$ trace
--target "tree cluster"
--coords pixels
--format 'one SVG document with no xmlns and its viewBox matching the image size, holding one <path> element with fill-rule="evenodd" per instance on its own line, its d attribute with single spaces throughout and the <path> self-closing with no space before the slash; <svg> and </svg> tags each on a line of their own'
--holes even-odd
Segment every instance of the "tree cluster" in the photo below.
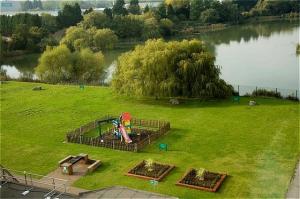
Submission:
<svg viewBox="0 0 300 199">
<path fill-rule="evenodd" d="M 299 13 L 300 5 L 300 1 L 298 0 L 288 1 L 280 0 L 276 1 L 262 0 L 258 0 L 257 4 L 250 10 L 249 15 L 252 16 L 261 16 L 276 15 L 280 15 L 288 13 Z"/>
<path fill-rule="evenodd" d="M 26 11 L 31 10 L 42 10 L 43 8 L 42 1 L 40 0 L 27 0 L 23 2 L 22 1 L 21 6 L 22 10 Z"/>
<path fill-rule="evenodd" d="M 91 83 L 99 80 L 103 73 L 104 65 L 104 55 L 100 52 L 94 53 L 89 49 L 82 49 L 78 51 L 71 52 L 66 45 L 60 45 L 56 47 L 48 47 L 39 59 L 39 63 L 36 69 L 36 73 L 41 81 L 45 81 L 51 83 L 64 83 L 68 82 L 87 83 Z"/>
<path fill-rule="evenodd" d="M 174 21 L 187 20 L 196 20 L 205 23 L 238 23 L 242 21 L 246 17 L 252 16 L 275 15 L 279 15 L 294 12 L 299 13 L 300 0 L 291 1 L 277 0 L 279 1 L 261 0 L 225 0 L 221 1 L 217 0 L 165 0 L 156 10 L 157 15 L 161 18 L 168 18 Z"/>
<path fill-rule="evenodd" d="M 98 29 L 94 27 L 86 29 L 81 26 L 73 26 L 69 28 L 68 28 L 65 35 L 60 42 L 60 44 L 64 44 L 72 51 L 78 50 L 76 51 L 78 51 L 85 48 L 88 48 L 95 52 L 108 50 L 113 48 L 117 42 L 118 38 L 114 33 L 114 32 L 109 29 Z"/>
<path fill-rule="evenodd" d="M 175 97 L 179 96 L 184 97 L 211 98 L 225 98 L 232 94 L 232 87 L 223 80 L 219 78 L 220 72 L 219 67 L 215 65 L 215 58 L 206 49 L 203 43 L 198 40 L 184 40 L 181 42 L 176 41 L 168 42 L 161 39 L 157 40 L 149 40 L 143 45 L 138 45 L 133 51 L 125 53 L 119 57 L 117 67 L 112 81 L 112 85 L 116 92 L 123 94 L 145 96 L 168 97 Z"/>
<path fill-rule="evenodd" d="M 66 4 L 61 11 L 58 12 L 57 20 L 58 24 L 61 28 L 63 28 L 76 25 L 77 23 L 81 21 L 83 17 L 82 18 L 81 9 L 78 3 L 76 3 L 73 5 Z"/>
<path fill-rule="evenodd" d="M 111 14 L 108 10 L 104 13 L 93 12 L 89 13 L 84 16 L 84 20 L 80 24 L 85 28 L 89 28 L 93 27 L 100 28 L 108 28 L 114 31 L 119 38 L 143 38 L 141 39 L 155 38 L 163 36 L 168 36 L 172 34 L 173 25 L 172 21 L 168 19 L 164 19 L 158 20 L 153 12 L 148 12 L 143 14 L 137 15 L 129 14 L 131 15 L 111 15 Z"/>
<path fill-rule="evenodd" d="M 75 25 L 82 20 L 81 10 L 78 4 L 76 3 L 73 5 L 66 4 L 63 9 L 59 12 L 58 16 L 53 16 L 49 14 L 43 14 L 40 16 L 35 14 L 23 13 L 17 14 L 12 16 L 4 15 L 0 15 L 0 33 L 4 38 L 1 37 L 1 44 L 3 49 L 1 49 L 1 55 L 6 54 L 12 51 L 19 50 L 24 50 L 32 52 L 36 52 L 43 51 L 47 45 L 54 46 L 52 45 L 57 45 L 57 41 L 50 35 L 53 33 L 59 30 L 59 29 L 68 27 L 72 25 Z M 27 1 L 23 3 L 25 4 L 26 2 L 35 3 L 39 1 Z"/>
</svg>

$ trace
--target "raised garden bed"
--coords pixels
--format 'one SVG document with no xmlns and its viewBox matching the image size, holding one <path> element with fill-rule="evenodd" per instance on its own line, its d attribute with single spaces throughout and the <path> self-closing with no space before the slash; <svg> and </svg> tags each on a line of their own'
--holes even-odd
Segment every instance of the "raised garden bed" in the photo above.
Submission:
<svg viewBox="0 0 300 199">
<path fill-rule="evenodd" d="M 207 191 L 212 192 L 216 192 L 223 182 L 227 175 L 225 174 L 221 174 L 213 172 L 207 171 L 206 170 L 203 176 L 203 179 L 198 178 L 196 173 L 197 173 L 195 169 L 190 169 L 176 184 L 176 185 L 190 188 Z"/>
<path fill-rule="evenodd" d="M 175 166 L 171 165 L 162 164 L 154 162 L 152 168 L 151 172 L 150 170 L 145 167 L 146 163 L 147 162 L 143 161 L 140 163 L 132 169 L 126 174 L 128 176 L 137 177 L 142 179 L 151 180 L 161 181 Z"/>
</svg>

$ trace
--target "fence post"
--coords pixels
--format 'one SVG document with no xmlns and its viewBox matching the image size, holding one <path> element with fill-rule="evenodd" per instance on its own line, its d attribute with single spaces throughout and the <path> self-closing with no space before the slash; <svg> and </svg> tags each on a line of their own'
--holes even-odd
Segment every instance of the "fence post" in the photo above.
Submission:
<svg viewBox="0 0 300 199">
<path fill-rule="evenodd" d="M 239 93 L 239 84 L 238 86 L 238 95 Z"/>
<path fill-rule="evenodd" d="M 277 94 L 277 89 L 276 87 L 275 93 Z"/>
<path fill-rule="evenodd" d="M 55 190 L 55 181 L 53 177 L 52 180 L 53 187 Z"/>
<path fill-rule="evenodd" d="M 297 89 L 295 93 L 296 93 L 296 98 L 298 98 L 297 93 Z"/>
<path fill-rule="evenodd" d="M 24 171 L 24 177 L 26 186 L 27 184 L 27 178 L 26 171 Z"/>
<path fill-rule="evenodd" d="M 114 150 L 114 139 L 112 142 L 113 148 Z"/>
<path fill-rule="evenodd" d="M 150 145 L 151 144 L 150 135 L 148 135 L 148 139 Z"/>
<path fill-rule="evenodd" d="M 257 89 L 258 89 L 256 85 L 255 95 L 257 95 Z"/>
<path fill-rule="evenodd" d="M 30 176 L 31 185 L 33 186 L 32 175 L 31 173 L 29 174 Z"/>
<path fill-rule="evenodd" d="M 138 148 L 137 150 L 137 143 L 135 143 L 134 146 L 134 152 L 137 152 Z"/>
</svg>

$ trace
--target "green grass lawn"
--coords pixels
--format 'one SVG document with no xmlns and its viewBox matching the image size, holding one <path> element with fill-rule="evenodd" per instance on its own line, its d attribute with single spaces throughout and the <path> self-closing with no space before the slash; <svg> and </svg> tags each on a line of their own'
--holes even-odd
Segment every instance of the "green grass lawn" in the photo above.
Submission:
<svg viewBox="0 0 300 199">
<path fill-rule="evenodd" d="M 299 156 L 299 104 L 291 101 L 274 99 L 256 99 L 260 105 L 252 107 L 247 106 L 249 98 L 242 98 L 240 104 L 233 104 L 231 100 L 204 102 L 197 100 L 190 100 L 177 106 L 170 105 L 167 100 L 140 99 L 118 96 L 109 88 L 99 87 L 86 87 L 84 91 L 80 90 L 78 86 L 68 86 L 13 82 L 9 82 L 1 85 L 1 164 L 13 169 L 30 171 L 41 174 L 46 174 L 57 168 L 57 162 L 68 155 L 75 155 L 79 153 L 87 153 L 93 158 L 103 160 L 103 165 L 97 171 L 78 180 L 74 185 L 78 187 L 89 189 L 96 189 L 115 185 L 119 185 L 176 196 L 183 198 L 238 197 L 273 198 L 278 197 L 283 198 L 288 187 L 290 179 Z M 139 153 L 127 152 L 76 144 L 64 143 L 66 132 L 107 114 L 117 115 L 126 111 L 138 118 L 168 120 L 171 124 L 171 131 L 166 135 L 149 146 Z M 175 182 L 190 168 L 198 168 L 202 167 L 212 171 L 229 173 L 228 177 L 218 193 L 211 193 L 174 186 Z M 148 181 L 124 176 L 127 171 L 142 160 L 150 158 L 161 163 L 176 164 L 176 168 L 156 187 L 152 187 Z M 167 143 L 170 150 L 166 152 L 160 152 L 157 147 L 158 143 Z M 47 90 L 37 91 L 31 91 L 35 85 L 41 85 Z"/>
</svg>

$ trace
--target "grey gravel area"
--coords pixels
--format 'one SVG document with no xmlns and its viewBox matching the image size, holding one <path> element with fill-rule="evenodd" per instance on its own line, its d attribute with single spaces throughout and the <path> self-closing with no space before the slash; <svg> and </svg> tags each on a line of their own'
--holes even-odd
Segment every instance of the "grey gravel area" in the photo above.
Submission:
<svg viewBox="0 0 300 199">
<path fill-rule="evenodd" d="M 93 198 L 102 199 L 106 198 L 113 199 L 119 198 L 142 199 L 146 198 L 153 199 L 175 199 L 175 197 L 168 196 L 155 193 L 151 192 L 142 191 L 140 190 L 132 189 L 125 187 L 118 186 L 114 186 L 109 188 L 99 190 L 82 193 L 80 194 L 80 198 Z"/>
<path fill-rule="evenodd" d="M 300 163 L 299 161 L 296 169 L 295 174 L 295 175 L 290 185 L 287 193 L 286 196 L 287 199 L 299 199 L 300 197 L 300 187 L 299 180 L 300 176 L 299 173 L 300 167 Z"/>
</svg>

